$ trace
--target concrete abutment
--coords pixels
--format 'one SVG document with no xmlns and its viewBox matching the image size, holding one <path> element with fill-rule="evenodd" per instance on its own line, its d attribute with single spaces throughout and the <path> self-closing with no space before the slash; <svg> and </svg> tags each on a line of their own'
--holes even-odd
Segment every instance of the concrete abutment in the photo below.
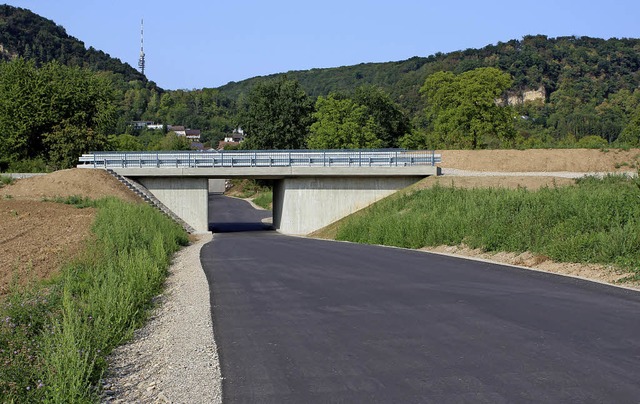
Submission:
<svg viewBox="0 0 640 404">
<path fill-rule="evenodd" d="M 139 177 L 135 179 L 149 190 L 154 196 L 179 217 L 192 227 L 198 233 L 205 233 L 209 231 L 208 214 L 208 203 L 209 183 L 206 178 L 172 177 Z"/>
<path fill-rule="evenodd" d="M 424 178 L 425 177 L 338 177 L 300 178 L 289 178 L 275 181 L 273 196 L 273 222 L 276 229 L 285 234 L 294 235 L 305 235 L 324 227 L 377 201 Z"/>
</svg>

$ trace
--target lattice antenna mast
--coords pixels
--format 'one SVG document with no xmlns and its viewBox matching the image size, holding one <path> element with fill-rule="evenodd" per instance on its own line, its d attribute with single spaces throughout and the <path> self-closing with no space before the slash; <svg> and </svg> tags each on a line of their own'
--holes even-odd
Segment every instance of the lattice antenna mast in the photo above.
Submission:
<svg viewBox="0 0 640 404">
<path fill-rule="evenodd" d="M 144 41 L 144 21 L 142 18 L 141 23 L 141 46 L 139 59 L 138 64 L 138 66 L 142 74 L 144 75 L 145 65 Z"/>
</svg>

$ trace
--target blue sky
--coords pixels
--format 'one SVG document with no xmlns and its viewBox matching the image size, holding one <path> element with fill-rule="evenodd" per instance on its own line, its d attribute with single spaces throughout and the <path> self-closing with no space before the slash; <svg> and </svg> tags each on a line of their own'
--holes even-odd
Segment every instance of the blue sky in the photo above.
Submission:
<svg viewBox="0 0 640 404">
<path fill-rule="evenodd" d="M 136 67 L 139 53 L 140 20 L 144 17 L 145 29 L 146 76 L 165 89 L 188 89 L 218 86 L 256 76 L 295 70 L 401 60 L 416 56 L 480 47 L 536 34 L 543 34 L 551 37 L 571 35 L 605 38 L 640 37 L 640 2 L 636 0 L 611 1 L 595 4 L 589 1 L 541 0 L 534 2 L 488 1 L 348 0 L 301 1 L 191 0 L 171 1 L 159 0 L 15 0 L 5 3 L 28 9 L 63 26 L 69 34 L 92 46 Z"/>
</svg>

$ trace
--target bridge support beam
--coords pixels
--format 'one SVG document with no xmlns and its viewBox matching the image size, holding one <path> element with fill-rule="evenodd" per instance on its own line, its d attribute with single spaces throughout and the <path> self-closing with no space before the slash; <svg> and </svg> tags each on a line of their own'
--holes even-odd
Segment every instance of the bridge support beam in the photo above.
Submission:
<svg viewBox="0 0 640 404">
<path fill-rule="evenodd" d="M 328 225 L 424 178 L 424 176 L 414 177 L 328 177 L 306 178 L 288 178 L 274 181 L 273 204 L 273 224 L 281 233 L 293 235 L 305 235 Z"/>
<path fill-rule="evenodd" d="M 144 186 L 159 200 L 174 213 L 192 227 L 199 233 L 204 233 L 209 231 L 208 224 L 208 195 L 209 183 L 207 178 L 191 177 L 137 177 L 136 179 Z"/>
</svg>

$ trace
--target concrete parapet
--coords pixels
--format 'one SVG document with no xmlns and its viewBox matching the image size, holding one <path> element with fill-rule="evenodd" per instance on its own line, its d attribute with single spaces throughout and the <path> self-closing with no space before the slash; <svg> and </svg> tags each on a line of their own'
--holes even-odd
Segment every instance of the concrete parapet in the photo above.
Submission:
<svg viewBox="0 0 640 404">
<path fill-rule="evenodd" d="M 339 166 L 323 167 L 288 166 L 284 167 L 226 167 L 204 168 L 138 168 L 134 167 L 120 168 L 112 168 L 112 170 L 123 176 L 130 177 L 182 177 L 218 179 L 244 178 L 253 179 L 280 179 L 296 177 L 316 178 L 321 177 L 397 177 L 438 175 L 440 168 L 436 166 L 424 165 L 415 165 L 411 166 L 375 166 L 371 167 L 363 166 L 349 166 L 343 167 Z"/>
</svg>

